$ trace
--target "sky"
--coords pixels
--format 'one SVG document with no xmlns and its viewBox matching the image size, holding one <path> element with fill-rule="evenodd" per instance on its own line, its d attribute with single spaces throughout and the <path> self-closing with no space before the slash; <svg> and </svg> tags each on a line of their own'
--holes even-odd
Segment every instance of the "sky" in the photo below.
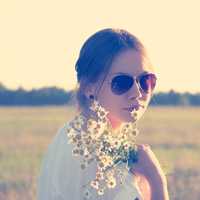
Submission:
<svg viewBox="0 0 200 200">
<path fill-rule="evenodd" d="M 200 92 L 200 11 L 200 0 L 125 0 L 121 1 L 115 0 L 30 0 L 0 0 L 0 82 L 4 84 L 7 88 L 14 89 L 21 87 L 28 90 L 42 87 L 55 86 L 63 88 L 67 90 L 73 89 L 76 85 L 76 75 L 74 66 L 79 54 L 80 48 L 88 37 L 97 31 L 104 28 L 122 28 L 127 30 L 139 38 L 146 48 L 149 56 L 158 76 L 158 84 L 155 91 L 167 91 L 171 89 L 181 92 Z"/>
</svg>

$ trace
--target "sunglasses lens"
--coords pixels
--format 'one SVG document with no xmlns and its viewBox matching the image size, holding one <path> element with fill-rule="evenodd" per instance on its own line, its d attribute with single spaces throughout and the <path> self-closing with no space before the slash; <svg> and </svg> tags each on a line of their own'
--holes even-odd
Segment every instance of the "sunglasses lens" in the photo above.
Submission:
<svg viewBox="0 0 200 200">
<path fill-rule="evenodd" d="M 112 79 L 111 88 L 112 92 L 115 94 L 120 95 L 126 92 L 132 87 L 133 83 L 133 78 L 129 76 L 125 75 L 120 75 L 118 76 L 117 76 Z"/>
<path fill-rule="evenodd" d="M 143 91 L 147 93 L 154 90 L 154 89 L 156 85 L 156 76 L 153 74 L 145 74 L 147 75 L 143 75 L 140 79 L 140 86 Z"/>
</svg>

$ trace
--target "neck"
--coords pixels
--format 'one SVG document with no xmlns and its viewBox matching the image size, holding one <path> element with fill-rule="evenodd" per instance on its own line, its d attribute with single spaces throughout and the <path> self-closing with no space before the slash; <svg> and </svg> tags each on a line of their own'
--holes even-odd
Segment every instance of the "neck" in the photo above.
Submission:
<svg viewBox="0 0 200 200">
<path fill-rule="evenodd" d="M 108 116 L 107 116 L 111 123 L 113 129 L 115 130 L 119 128 L 121 124 L 122 123 L 120 119 L 109 113 Z"/>
<path fill-rule="evenodd" d="M 120 119 L 109 113 L 107 116 L 107 117 L 111 124 L 113 130 L 117 130 L 120 126 L 122 122 Z M 89 112 L 85 110 L 83 112 L 82 110 L 82 114 L 87 118 L 85 119 L 89 119 L 92 115 L 92 119 L 93 118 L 97 120 L 97 116 L 93 113 L 89 111 Z"/>
</svg>

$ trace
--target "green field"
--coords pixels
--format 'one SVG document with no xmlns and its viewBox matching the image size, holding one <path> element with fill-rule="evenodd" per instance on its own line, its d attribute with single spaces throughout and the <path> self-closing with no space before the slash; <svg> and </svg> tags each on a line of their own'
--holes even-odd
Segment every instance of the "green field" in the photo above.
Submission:
<svg viewBox="0 0 200 200">
<path fill-rule="evenodd" d="M 72 107 L 61 106 L 63 107 L 0 107 L 0 200 L 32 200 L 36 199 L 36 179 L 38 175 L 42 158 L 46 150 L 48 145 L 57 131 L 63 124 L 74 116 L 75 112 Z M 147 143 L 151 145 L 153 150 L 160 161 L 163 168 L 167 175 L 171 200 L 181 200 L 185 199 L 200 200 L 200 108 L 190 107 L 149 107 L 149 108 L 139 123 L 140 134 L 138 136 L 138 143 Z"/>
</svg>

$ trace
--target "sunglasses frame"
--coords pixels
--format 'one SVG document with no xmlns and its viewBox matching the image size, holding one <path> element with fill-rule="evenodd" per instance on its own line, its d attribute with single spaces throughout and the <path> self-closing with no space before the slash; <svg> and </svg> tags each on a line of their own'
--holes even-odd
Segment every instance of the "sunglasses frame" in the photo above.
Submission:
<svg viewBox="0 0 200 200">
<path fill-rule="evenodd" d="M 142 88 L 140 84 L 140 79 L 143 77 L 147 75 L 153 75 L 155 78 L 157 82 L 157 77 L 154 73 L 148 72 L 144 73 L 143 73 L 137 76 L 133 76 L 128 74 L 122 74 L 124 73 L 114 76 L 109 83 L 111 84 L 111 91 L 115 94 L 118 95 L 122 95 L 127 92 L 132 88 L 135 83 L 136 82 L 139 87 L 143 92 L 147 94 L 151 92 L 147 92 L 143 89 Z M 131 87 L 126 91 L 120 94 L 118 94 L 114 92 L 113 92 L 112 87 L 112 82 L 114 78 L 118 77 L 119 76 L 124 76 L 131 77 L 133 79 L 133 83 Z M 154 86 L 153 91 L 155 88 Z"/>
</svg>

